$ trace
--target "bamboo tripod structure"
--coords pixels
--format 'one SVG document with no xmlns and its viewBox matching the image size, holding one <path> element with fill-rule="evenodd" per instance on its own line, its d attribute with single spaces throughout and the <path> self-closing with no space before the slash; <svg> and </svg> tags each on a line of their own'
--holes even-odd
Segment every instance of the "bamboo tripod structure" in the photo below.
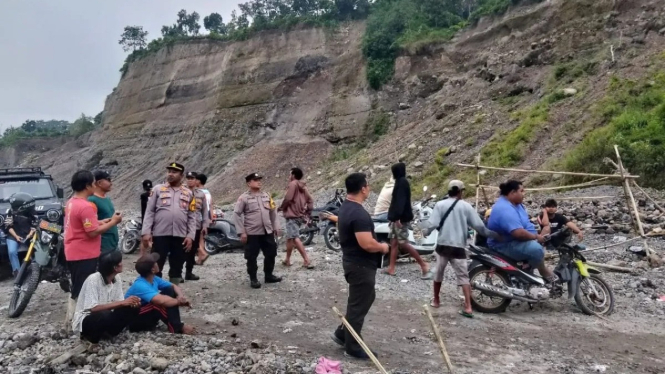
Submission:
<svg viewBox="0 0 665 374">
<path fill-rule="evenodd" d="M 644 245 L 647 258 L 651 261 L 660 262 L 659 257 L 647 246 L 646 237 L 637 206 L 631 188 L 631 184 L 635 186 L 641 192 L 661 211 L 661 214 L 665 214 L 665 210 L 646 194 L 644 190 L 638 186 L 636 180 L 639 176 L 630 174 L 623 166 L 618 146 L 614 144 L 614 148 L 618 163 L 610 162 L 618 168 L 618 174 L 606 174 L 541 170 L 535 170 L 511 168 L 505 168 L 480 165 L 481 158 L 479 153 L 476 159 L 477 161 L 475 165 L 470 164 L 458 163 L 455 165 L 467 168 L 475 168 L 477 173 L 475 188 L 476 188 L 476 211 L 479 211 L 479 198 L 481 190 L 485 198 L 485 203 L 489 205 L 485 192 L 485 188 L 497 189 L 492 186 L 485 186 L 481 184 L 481 170 L 492 170 L 514 172 L 543 174 L 576 176 L 587 177 L 595 177 L 600 179 L 592 181 L 568 186 L 526 189 L 533 191 L 542 191 L 591 186 L 603 181 L 613 179 L 621 179 L 626 201 L 626 205 L 631 212 L 630 216 L 634 226 L 640 237 L 644 238 Z M 593 198 L 607 198 L 607 196 Z"/>
</svg>

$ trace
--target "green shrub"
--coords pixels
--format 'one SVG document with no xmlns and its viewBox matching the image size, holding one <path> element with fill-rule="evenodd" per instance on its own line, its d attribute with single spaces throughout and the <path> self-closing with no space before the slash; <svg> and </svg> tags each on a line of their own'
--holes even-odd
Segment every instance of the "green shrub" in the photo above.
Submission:
<svg viewBox="0 0 665 374">
<path fill-rule="evenodd" d="M 636 81 L 612 79 L 607 96 L 599 102 L 596 109 L 602 121 L 606 121 L 607 125 L 597 128 L 586 135 L 583 141 L 567 154 L 561 164 L 566 170 L 575 171 L 613 173 L 612 168 L 601 161 L 606 157 L 616 159 L 614 148 L 615 144 L 619 146 L 624 165 L 631 173 L 640 175 L 641 184 L 653 187 L 665 187 L 665 176 L 662 171 L 665 164 L 665 72 L 660 72 L 651 80 L 636 82 Z"/>
</svg>

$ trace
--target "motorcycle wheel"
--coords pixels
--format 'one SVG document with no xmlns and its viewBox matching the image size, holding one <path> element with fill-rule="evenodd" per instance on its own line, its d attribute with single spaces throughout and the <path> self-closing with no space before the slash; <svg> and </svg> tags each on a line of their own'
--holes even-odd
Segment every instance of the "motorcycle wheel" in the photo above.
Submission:
<svg viewBox="0 0 665 374">
<path fill-rule="evenodd" d="M 486 282 L 491 279 L 492 284 L 496 284 L 500 280 L 505 286 L 509 285 L 508 279 L 502 274 L 494 272 L 487 266 L 482 265 L 472 268 L 469 274 L 470 283 L 472 287 L 471 300 L 472 308 L 480 312 L 496 314 L 504 312 L 512 301 L 511 299 L 487 295 L 483 291 L 473 288 L 474 281 Z M 480 299 L 489 299 L 490 304 L 487 304 Z"/>
<path fill-rule="evenodd" d="M 216 245 L 213 243 L 220 243 L 223 239 L 220 234 L 215 233 L 213 234 L 208 234 L 204 240 L 204 251 L 209 255 L 213 255 L 217 254 L 219 250 L 218 250 Z M 205 240 L 209 237 L 213 237 L 212 238 L 211 240 Z"/>
<path fill-rule="evenodd" d="M 19 272 L 20 277 L 19 281 L 15 284 L 8 309 L 8 316 L 11 318 L 16 318 L 20 316 L 27 306 L 32 296 L 39 284 L 41 268 L 36 262 L 24 262 L 22 268 Z"/>
<path fill-rule="evenodd" d="M 308 232 L 301 232 L 299 236 L 300 240 L 301 240 L 302 244 L 306 246 L 311 244 L 313 240 L 315 233 L 314 231 L 310 231 Z"/>
<path fill-rule="evenodd" d="M 339 239 L 339 234 L 336 225 L 328 225 L 325 229 L 323 233 L 325 243 L 328 248 L 334 251 L 341 251 L 341 245 Z"/>
<path fill-rule="evenodd" d="M 127 231 L 123 236 L 121 243 L 121 252 L 124 254 L 130 254 L 135 252 L 139 248 L 140 244 L 140 238 L 137 232 L 133 231 Z"/>
<path fill-rule="evenodd" d="M 575 295 L 575 299 L 576 303 L 585 314 L 590 315 L 601 315 L 608 316 L 613 312 L 615 304 L 615 300 L 612 288 L 603 278 L 595 274 L 591 274 L 589 278 L 584 278 L 579 284 L 578 289 Z M 594 296 L 589 282 L 593 282 L 594 287 L 597 292 L 599 297 Z"/>
</svg>

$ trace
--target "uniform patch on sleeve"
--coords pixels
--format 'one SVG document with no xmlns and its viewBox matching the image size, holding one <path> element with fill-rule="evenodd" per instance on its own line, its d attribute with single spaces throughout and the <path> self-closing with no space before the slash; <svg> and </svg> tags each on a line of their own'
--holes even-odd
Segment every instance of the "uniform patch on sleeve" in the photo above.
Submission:
<svg viewBox="0 0 665 374">
<path fill-rule="evenodd" d="M 88 228 L 90 228 L 92 225 L 92 221 L 91 223 L 90 219 L 86 218 L 83 223 L 83 227 Z"/>
</svg>

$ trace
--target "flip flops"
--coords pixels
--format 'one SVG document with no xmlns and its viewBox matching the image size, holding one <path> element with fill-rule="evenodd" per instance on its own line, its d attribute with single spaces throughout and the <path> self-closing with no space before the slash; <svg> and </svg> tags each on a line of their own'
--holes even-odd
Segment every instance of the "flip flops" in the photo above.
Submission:
<svg viewBox="0 0 665 374">
<path fill-rule="evenodd" d="M 280 262 L 282 263 L 281 264 L 286 267 L 290 267 L 293 265 L 288 263 L 284 260 Z"/>
<path fill-rule="evenodd" d="M 433 272 L 431 270 L 427 270 L 429 271 L 425 274 L 421 276 L 421 280 L 432 280 L 434 276 Z"/>
<path fill-rule="evenodd" d="M 460 310 L 459 313 L 461 316 L 472 319 L 475 316 L 471 313 L 469 313 L 463 310 Z"/>
<path fill-rule="evenodd" d="M 392 277 L 396 277 L 396 273 L 392 274 L 390 273 L 386 270 L 385 269 L 382 273 L 385 275 L 391 276 Z"/>
<path fill-rule="evenodd" d="M 315 269 L 315 265 L 311 264 L 306 264 L 308 265 L 302 265 L 303 268 L 310 270 Z"/>
<path fill-rule="evenodd" d="M 441 304 L 437 305 L 434 303 L 434 298 L 431 298 L 430 301 L 430 307 L 435 308 L 439 308 Z"/>
</svg>

